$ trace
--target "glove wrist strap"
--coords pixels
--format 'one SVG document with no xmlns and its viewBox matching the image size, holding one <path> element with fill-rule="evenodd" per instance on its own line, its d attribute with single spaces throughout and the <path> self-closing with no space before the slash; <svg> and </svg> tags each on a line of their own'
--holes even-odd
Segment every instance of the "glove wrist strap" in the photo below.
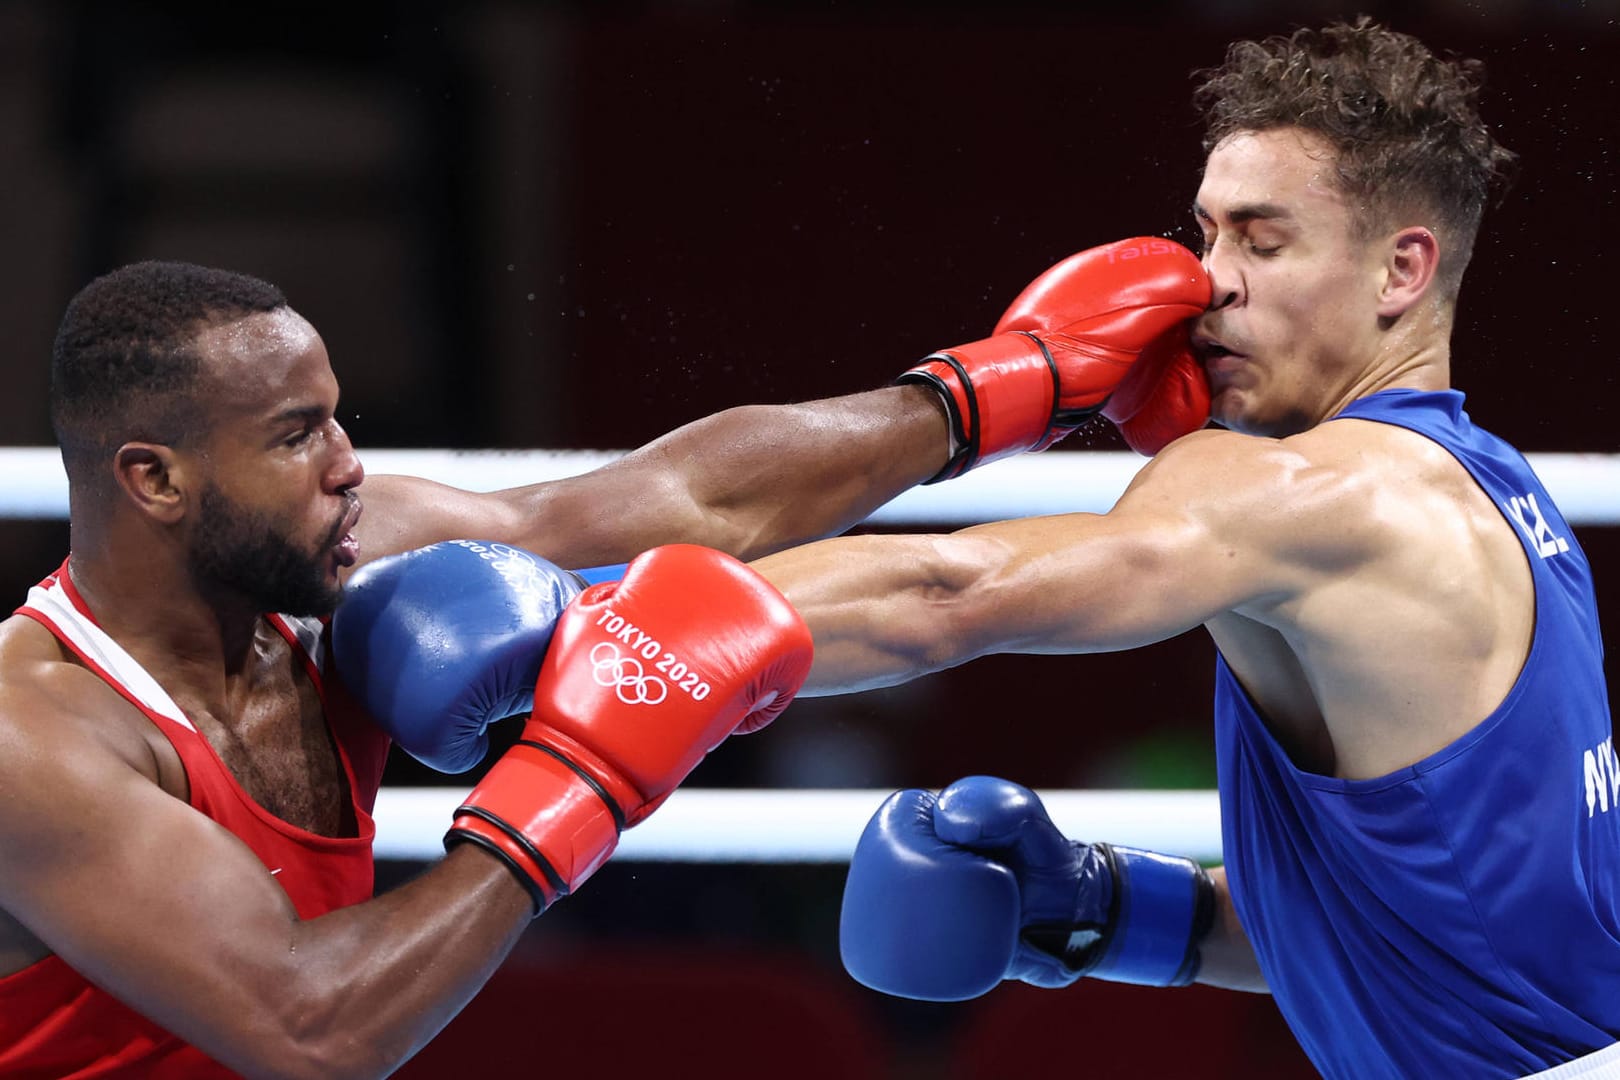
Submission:
<svg viewBox="0 0 1620 1080">
<path fill-rule="evenodd" d="M 928 356 L 915 367 L 904 372 L 894 380 L 897 385 L 911 383 L 926 385 L 939 395 L 945 407 L 948 422 L 949 456 L 939 471 L 922 483 L 933 484 L 957 476 L 977 465 L 978 440 L 969 433 L 978 429 L 977 400 L 971 384 L 958 364 L 947 353 Z"/>
<path fill-rule="evenodd" d="M 472 842 L 501 859 L 530 891 L 538 916 L 552 901 L 571 892 L 592 875 L 614 850 L 625 821 L 623 811 L 603 786 L 553 748 L 525 739 L 513 746 L 495 765 L 458 810 L 445 842 L 447 848 L 458 842 Z"/>
<path fill-rule="evenodd" d="M 1042 446 L 1053 432 L 1057 407 L 1058 371 L 1044 344 L 1033 334 L 1011 331 L 931 355 L 898 377 L 897 383 L 920 382 L 933 387 L 945 403 L 949 419 L 952 454 L 943 468 L 925 483 L 933 483 L 959 475 L 988 462 Z"/>
<path fill-rule="evenodd" d="M 1200 962 L 1200 945 L 1213 924 L 1215 903 L 1213 883 L 1205 870 L 1194 860 L 1115 845 L 1097 844 L 1113 872 L 1113 889 L 1107 929 L 1085 958 L 1080 974 L 1112 981 L 1159 986 L 1186 986 L 1196 979 Z"/>
</svg>

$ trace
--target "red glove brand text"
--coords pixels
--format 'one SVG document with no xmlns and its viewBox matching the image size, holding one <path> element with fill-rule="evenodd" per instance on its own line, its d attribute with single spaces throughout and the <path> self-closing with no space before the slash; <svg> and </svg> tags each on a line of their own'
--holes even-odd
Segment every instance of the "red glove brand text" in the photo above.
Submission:
<svg viewBox="0 0 1620 1080">
<path fill-rule="evenodd" d="M 615 648 L 611 656 L 599 652 L 601 645 L 593 649 L 591 655 L 598 682 L 605 686 L 619 687 L 621 700 L 626 689 L 633 689 L 634 703 L 657 704 L 665 697 L 664 680 L 644 670 L 637 656 L 653 663 L 654 670 L 667 675 L 669 681 L 696 701 L 703 701 L 711 692 L 711 687 L 690 665 L 664 649 L 662 643 L 605 606 L 594 624 L 605 631 L 613 642 L 622 642 L 630 655 L 624 656 Z"/>
<path fill-rule="evenodd" d="M 1188 252 L 1183 246 L 1172 241 L 1161 239 L 1147 239 L 1140 243 L 1128 246 L 1116 245 L 1107 249 L 1107 262 L 1112 265 L 1117 262 L 1149 256 Z"/>
</svg>

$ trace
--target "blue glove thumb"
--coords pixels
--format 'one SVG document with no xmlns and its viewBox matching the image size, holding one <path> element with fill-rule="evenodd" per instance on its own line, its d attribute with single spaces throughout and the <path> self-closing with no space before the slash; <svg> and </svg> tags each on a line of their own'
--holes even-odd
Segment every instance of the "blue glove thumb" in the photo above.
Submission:
<svg viewBox="0 0 1620 1080">
<path fill-rule="evenodd" d="M 1098 848 L 1067 839 L 1052 822 L 1040 798 L 1027 787 L 989 776 L 968 776 L 941 791 L 933 822 L 939 839 L 994 858 L 1011 870 L 1020 890 L 1020 946 L 1006 974 L 1040 987 L 1068 986 L 1080 976 L 1083 959 L 1102 936 L 1108 924 L 1114 881 L 1107 859 Z"/>
</svg>

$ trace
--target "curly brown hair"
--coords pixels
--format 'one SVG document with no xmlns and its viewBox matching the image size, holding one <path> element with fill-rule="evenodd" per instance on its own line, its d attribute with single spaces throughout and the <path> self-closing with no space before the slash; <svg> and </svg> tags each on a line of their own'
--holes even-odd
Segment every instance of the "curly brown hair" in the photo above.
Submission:
<svg viewBox="0 0 1620 1080">
<path fill-rule="evenodd" d="M 1232 134 L 1295 126 L 1320 136 L 1336 150 L 1339 185 L 1353 207 L 1358 236 L 1365 239 L 1418 217 L 1441 239 L 1440 289 L 1454 300 L 1487 203 L 1508 185 L 1517 156 L 1499 144 L 1479 116 L 1478 101 L 1483 83 L 1483 64 L 1476 60 L 1437 56 L 1417 38 L 1385 28 L 1363 15 L 1354 21 L 1230 45 L 1223 66 L 1198 71 L 1194 101 L 1204 116 L 1206 153 Z"/>
</svg>

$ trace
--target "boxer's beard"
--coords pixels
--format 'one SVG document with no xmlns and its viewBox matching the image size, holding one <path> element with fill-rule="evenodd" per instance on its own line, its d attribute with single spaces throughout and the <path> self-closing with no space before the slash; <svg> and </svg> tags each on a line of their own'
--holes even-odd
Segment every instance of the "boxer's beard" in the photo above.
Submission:
<svg viewBox="0 0 1620 1080">
<path fill-rule="evenodd" d="M 341 519 L 314 553 L 303 551 L 280 530 L 269 515 L 243 507 L 210 486 L 201 495 L 198 521 L 190 550 L 192 575 L 204 593 L 225 593 L 248 600 L 260 612 L 305 616 L 325 616 L 336 610 L 342 588 L 326 584 L 326 555 L 336 542 Z"/>
</svg>

